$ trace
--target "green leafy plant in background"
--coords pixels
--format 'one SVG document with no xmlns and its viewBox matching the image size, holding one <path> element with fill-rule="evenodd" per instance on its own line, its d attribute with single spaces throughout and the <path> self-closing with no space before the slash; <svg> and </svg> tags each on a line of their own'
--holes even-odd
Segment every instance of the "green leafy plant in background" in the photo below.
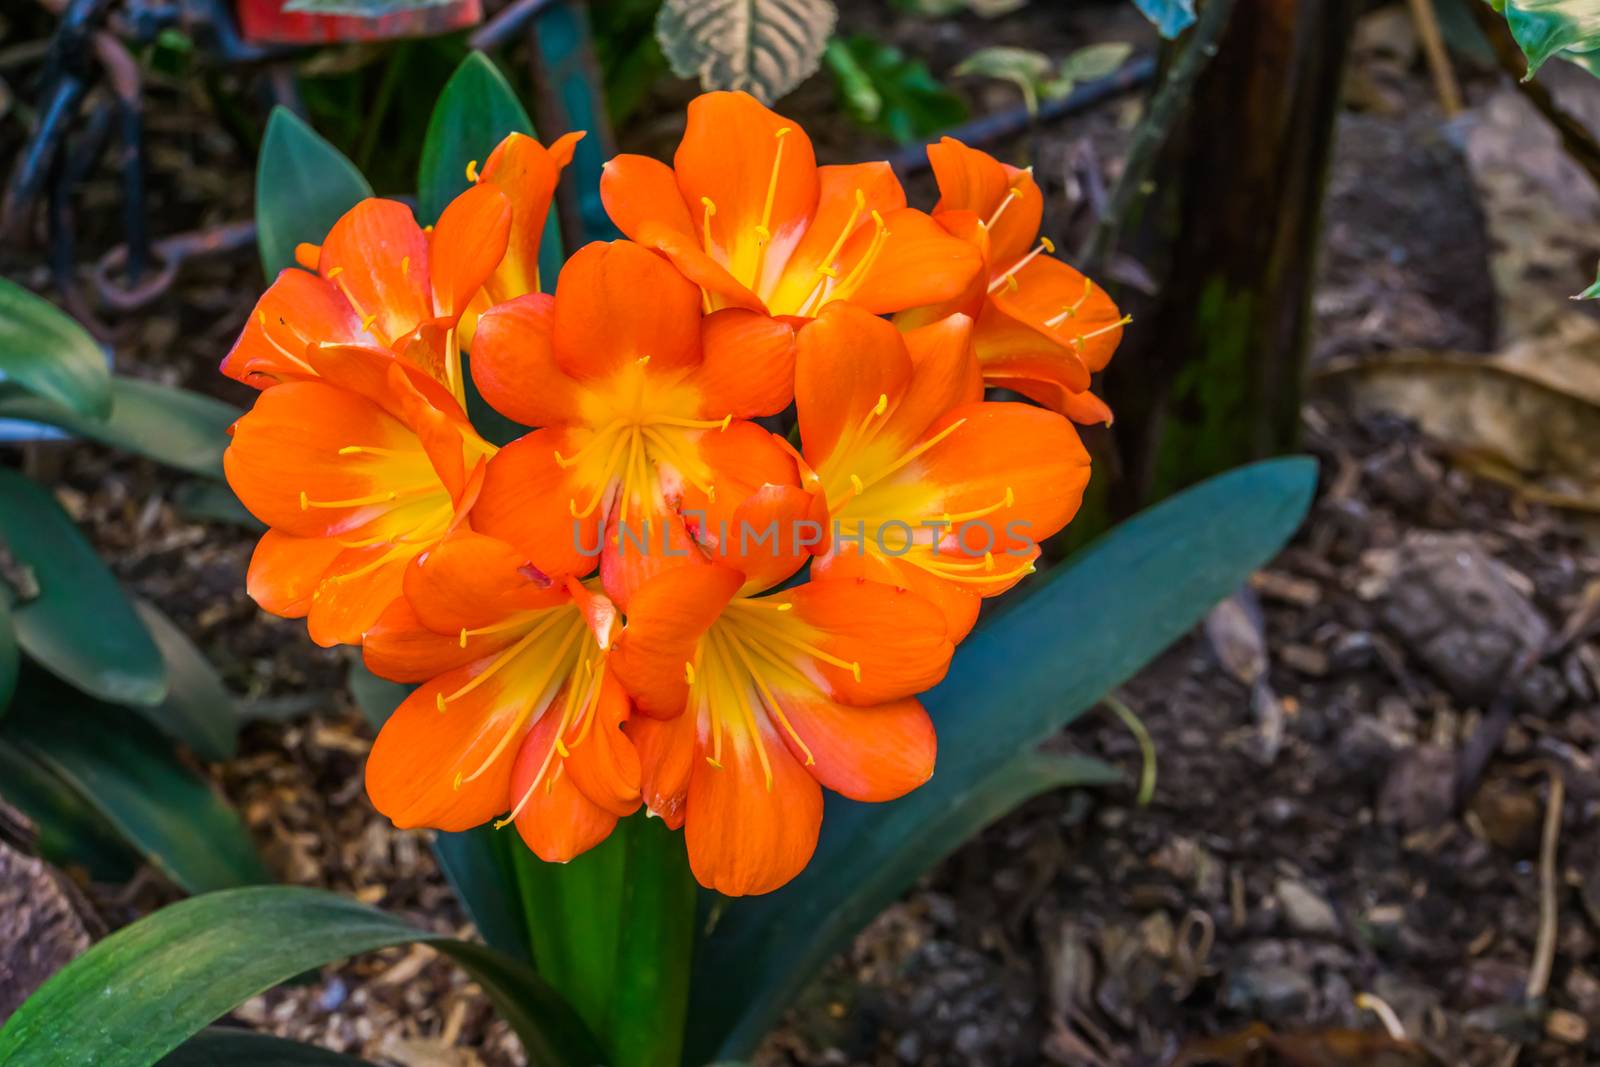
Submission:
<svg viewBox="0 0 1600 1067">
<path fill-rule="evenodd" d="M 520 1036 L 532 1062 L 560 1067 L 675 1067 L 747 1056 L 795 995 L 878 911 L 981 828 L 1040 792 L 1118 781 L 1118 771 L 1095 760 L 1042 751 L 1039 743 L 1089 708 L 1189 629 L 1278 549 L 1298 525 L 1311 499 L 1317 472 L 1311 460 L 1267 461 L 1220 476 L 1154 506 L 1037 580 L 1029 591 L 987 618 L 958 652 L 946 680 L 923 698 L 940 731 L 940 768 L 930 784 L 899 802 L 863 806 L 831 796 L 816 857 L 795 882 L 765 897 L 727 901 L 695 888 L 680 838 L 640 813 L 623 822 L 605 843 L 567 864 L 542 864 L 512 833 L 488 828 L 437 836 L 434 850 L 486 944 L 444 938 L 330 893 L 280 886 L 215 892 L 170 906 L 105 939 L 45 984 L 0 1031 L 0 1061 L 11 1067 L 191 1065 L 210 1062 L 347 1065 L 360 1062 L 280 1041 L 204 1029 L 239 1003 L 289 978 L 348 956 L 406 943 L 430 943 L 466 969 Z M 486 149 L 454 134 L 473 114 L 521 115 L 504 81 L 477 73 L 453 79 L 422 152 L 432 174 L 453 176 Z M 351 685 L 368 717 L 380 723 L 407 691 L 357 668 Z M 258 219 L 264 244 L 289 248 L 307 236 L 292 205 L 274 200 Z M 360 195 L 337 151 L 301 145 L 300 157 L 331 167 L 326 184 Z M 260 172 L 284 165 L 264 151 Z M 598 174 L 578 169 L 577 180 L 593 184 Z M 273 154 L 298 143 L 279 137 Z"/>
<path fill-rule="evenodd" d="M 703 89 L 742 90 L 769 104 L 783 96 L 817 70 L 838 16 L 832 0 L 663 0 L 655 27 L 662 51 L 678 77 L 698 77 Z"/>
<path fill-rule="evenodd" d="M 224 760 L 235 752 L 240 714 L 216 673 L 180 629 L 151 605 L 130 598 L 47 488 L 10 469 L 0 469 L 0 769 L 0 790 L 40 826 L 45 855 L 60 862 L 80 863 L 94 876 L 119 877 L 137 854 L 186 891 L 197 892 L 269 880 L 236 813 L 177 754 L 178 745 L 204 760 Z M 44 425 L 139 454 L 201 478 L 221 479 L 221 450 L 237 410 L 210 397 L 111 374 L 98 345 L 80 326 L 41 298 L 9 282 L 0 283 L 0 418 Z"/>
<path fill-rule="evenodd" d="M 1048 55 L 1032 50 L 1006 46 L 986 47 L 975 52 L 953 70 L 956 76 L 975 75 L 1005 80 L 1016 84 L 1023 94 L 1025 105 L 1030 113 L 1037 112 L 1040 100 L 1055 100 L 1065 97 L 1080 83 L 1108 77 L 1117 71 L 1132 52 L 1132 46 L 1119 42 L 1108 42 L 1085 47 L 1074 52 L 1057 64 Z"/>
<path fill-rule="evenodd" d="M 836 38 L 826 45 L 825 60 L 835 80 L 836 91 L 847 112 L 858 122 L 903 144 L 917 142 L 964 120 L 968 111 L 962 100 L 933 76 L 924 63 L 907 57 L 898 49 L 860 34 L 847 38 Z"/>
<path fill-rule="evenodd" d="M 1505 16 L 1513 36 L 1528 59 L 1527 78 L 1531 78 L 1550 57 L 1559 57 L 1573 62 L 1600 76 L 1600 6 L 1590 0 L 1489 0 L 1492 6 Z"/>
</svg>

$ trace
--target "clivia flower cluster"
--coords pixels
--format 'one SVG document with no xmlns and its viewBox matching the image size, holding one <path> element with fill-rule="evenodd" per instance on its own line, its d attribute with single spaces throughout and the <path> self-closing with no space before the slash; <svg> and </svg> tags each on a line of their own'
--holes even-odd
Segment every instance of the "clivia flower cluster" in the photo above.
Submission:
<svg viewBox="0 0 1600 1067">
<path fill-rule="evenodd" d="M 806 865 L 819 838 L 823 787 L 859 801 L 889 801 L 923 784 L 935 770 L 935 728 L 916 695 L 939 682 L 984 599 L 1006 591 L 1032 570 L 1039 544 L 1074 516 L 1090 472 L 1073 423 L 1110 419 L 1088 385 L 1116 347 L 1124 322 L 1103 290 L 1055 258 L 1039 231 L 1043 199 L 1031 176 L 949 139 L 928 148 L 942 196 L 931 214 L 911 208 L 887 163 L 818 167 L 805 131 L 740 93 L 711 93 L 694 101 L 673 165 L 625 154 L 607 164 L 600 192 L 626 239 L 581 248 L 546 294 L 538 291 L 537 238 L 576 134 L 549 145 L 510 135 L 430 229 L 398 201 L 363 200 L 267 289 L 221 369 L 262 391 L 233 429 L 225 470 L 241 501 L 269 527 L 250 561 L 248 591 L 266 611 L 305 619 L 317 643 L 358 645 L 375 674 L 417 686 L 379 733 L 366 773 L 372 802 L 399 826 L 452 830 L 510 822 L 539 857 L 563 862 L 595 845 L 640 805 L 682 830 L 699 882 L 731 895 L 770 892 Z M 480 437 L 466 414 L 467 373 L 486 403 L 532 431 L 501 448 Z M 1007 389 L 1031 402 L 985 400 L 986 386 Z M 792 409 L 789 438 L 766 428 Z"/>
</svg>

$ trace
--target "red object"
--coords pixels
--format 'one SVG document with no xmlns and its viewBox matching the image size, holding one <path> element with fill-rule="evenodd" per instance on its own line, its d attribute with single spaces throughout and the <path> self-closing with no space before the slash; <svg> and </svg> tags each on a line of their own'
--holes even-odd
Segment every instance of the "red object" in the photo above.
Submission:
<svg viewBox="0 0 1600 1067">
<path fill-rule="evenodd" d="M 383 40 L 438 35 L 477 25 L 483 18 L 481 0 L 456 0 L 372 17 L 284 11 L 289 0 L 238 0 L 237 6 L 241 28 L 246 41 L 257 44 L 309 45 Z"/>
</svg>

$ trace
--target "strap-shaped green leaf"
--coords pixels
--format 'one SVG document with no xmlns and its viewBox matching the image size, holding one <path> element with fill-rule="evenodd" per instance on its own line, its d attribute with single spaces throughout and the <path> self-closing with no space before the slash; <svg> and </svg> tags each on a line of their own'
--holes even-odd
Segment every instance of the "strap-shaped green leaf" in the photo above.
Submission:
<svg viewBox="0 0 1600 1067">
<path fill-rule="evenodd" d="M 1294 458 L 1259 463 L 1221 475 L 1167 500 L 1114 529 L 979 627 L 958 651 L 947 679 L 923 697 L 939 733 L 938 768 L 929 783 L 897 802 L 868 806 L 828 796 L 821 842 L 808 868 L 791 884 L 769 896 L 732 902 L 697 954 L 688 1062 L 748 1055 L 799 989 L 879 911 L 978 828 L 1042 789 L 1082 780 L 1086 767 L 1033 755 L 1036 744 L 1087 709 L 1176 640 L 1277 551 L 1298 526 L 1309 504 L 1318 472 L 1313 460 Z"/>
<path fill-rule="evenodd" d="M 103 418 L 110 409 L 110 372 L 101 348 L 81 325 L 45 300 L 13 282 L 0 278 L 0 377 L 15 382 L 32 393 L 87 418 Z"/>
<path fill-rule="evenodd" d="M 374 195 L 368 182 L 347 158 L 286 107 L 277 106 L 269 118 L 257 166 L 255 206 L 258 245 L 267 279 L 274 279 L 280 271 L 293 265 L 295 246 L 303 242 L 320 244 L 335 222 L 360 200 Z"/>
<path fill-rule="evenodd" d="M 91 880 L 112 883 L 131 879 L 139 864 L 137 855 L 88 799 L 33 757 L 5 739 L 0 730 L 0 797 L 23 813 L 33 825 L 36 848 L 41 855 L 61 868 L 81 867 Z"/>
<path fill-rule="evenodd" d="M 213 1027 L 204 1030 L 159 1061 L 159 1067 L 372 1067 L 367 1061 L 298 1042 L 243 1030 Z"/>
<path fill-rule="evenodd" d="M 231 695 L 210 663 L 182 630 L 154 605 L 142 600 L 135 600 L 135 607 L 161 652 L 167 670 L 169 685 L 167 696 L 160 704 L 144 713 L 146 718 L 168 735 L 186 744 L 201 758 L 212 761 L 226 760 L 236 753 L 239 714 Z"/>
<path fill-rule="evenodd" d="M 33 670 L 26 673 L 7 718 L 0 720 L 0 735 L 83 797 L 123 839 L 181 888 L 192 893 L 270 881 L 239 814 L 202 778 L 178 760 L 169 740 L 129 709 L 97 702 Z"/>
<path fill-rule="evenodd" d="M 89 439 L 140 455 L 180 470 L 212 478 L 222 478 L 222 455 L 228 443 L 227 429 L 243 412 L 227 403 L 196 392 L 131 378 L 119 377 L 111 379 L 111 406 L 106 418 L 87 418 L 60 404 L 18 389 L 0 386 L 0 418 L 14 418 L 48 424 Z"/>
<path fill-rule="evenodd" d="M 422 146 L 418 178 L 418 216 L 425 223 L 434 223 L 450 201 L 469 187 L 465 169 L 473 161 L 481 167 L 492 150 L 511 132 L 533 135 L 534 125 L 504 75 L 486 55 L 475 51 L 463 59 L 446 84 L 433 109 Z"/>
<path fill-rule="evenodd" d="M 531 970 L 487 948 L 415 928 L 398 919 L 332 893 L 295 887 L 257 887 L 208 894 L 174 904 L 109 936 L 45 983 L 0 1030 L 0 1062 L 10 1067 L 148 1067 L 235 1005 L 299 974 L 352 955 L 415 942 L 431 943 L 465 967 L 522 1038 L 530 1062 L 553 1067 L 582 1067 L 603 1062 L 591 1036 L 559 996 Z"/>
<path fill-rule="evenodd" d="M 81 691 L 115 703 L 155 705 L 164 698 L 168 684 L 161 654 L 114 577 L 49 493 L 17 473 L 0 468 L 0 543 L 6 544 L 15 560 L 31 569 L 40 591 L 35 598 L 13 604 L 12 615 L 18 644 L 27 655 Z"/>
<path fill-rule="evenodd" d="M 4 588 L 0 586 L 0 716 L 4 713 L 14 692 L 20 667 L 20 652 L 11 615 L 10 600 L 12 595 Z"/>
</svg>

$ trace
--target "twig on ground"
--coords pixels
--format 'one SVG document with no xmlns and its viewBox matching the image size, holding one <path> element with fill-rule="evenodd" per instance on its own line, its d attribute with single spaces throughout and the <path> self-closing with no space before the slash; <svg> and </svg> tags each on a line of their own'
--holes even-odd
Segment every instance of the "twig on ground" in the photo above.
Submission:
<svg viewBox="0 0 1600 1067">
<path fill-rule="evenodd" d="M 1537 1002 L 1543 998 L 1548 989 L 1559 930 L 1557 852 L 1564 805 L 1564 779 L 1559 768 L 1550 769 L 1550 789 L 1542 832 L 1539 868 L 1540 894 L 1540 916 L 1535 951 L 1526 988 L 1526 997 L 1529 1002 Z"/>
<path fill-rule="evenodd" d="M 1354 1002 L 1357 1008 L 1370 1011 L 1376 1015 L 1391 1038 L 1397 1041 L 1407 1040 L 1405 1029 L 1394 1010 L 1388 1003 L 1372 993 L 1362 992 L 1355 997 Z"/>
</svg>

